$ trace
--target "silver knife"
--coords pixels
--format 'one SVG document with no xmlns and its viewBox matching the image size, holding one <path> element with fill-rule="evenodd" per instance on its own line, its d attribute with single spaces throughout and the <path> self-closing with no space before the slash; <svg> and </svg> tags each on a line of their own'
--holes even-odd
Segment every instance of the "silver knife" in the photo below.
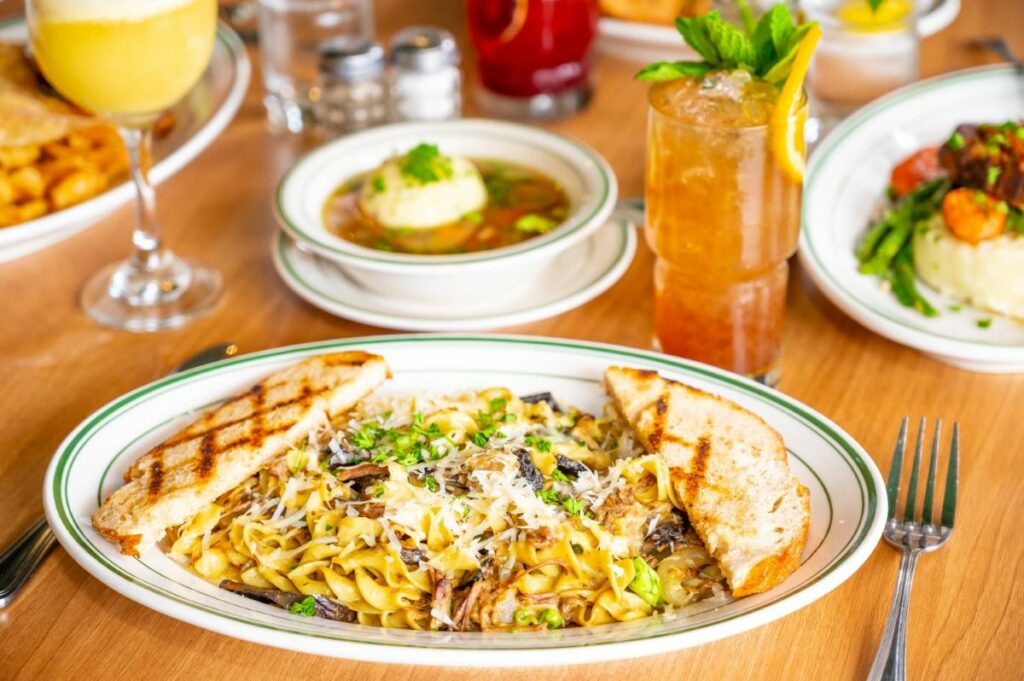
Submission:
<svg viewBox="0 0 1024 681">
<path fill-rule="evenodd" d="M 56 537 L 50 529 L 44 517 L 40 517 L 9 547 L 0 554 L 0 610 L 10 605 L 31 576 L 56 544 Z M 171 375 L 230 357 L 238 353 L 238 346 L 233 343 L 222 343 L 207 348 L 192 356 L 176 367 L 167 375 Z"/>
</svg>

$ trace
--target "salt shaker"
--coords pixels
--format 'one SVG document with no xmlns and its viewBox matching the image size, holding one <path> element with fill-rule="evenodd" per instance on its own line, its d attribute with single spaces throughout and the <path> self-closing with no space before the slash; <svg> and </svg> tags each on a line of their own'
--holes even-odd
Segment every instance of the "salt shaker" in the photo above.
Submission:
<svg viewBox="0 0 1024 681">
<path fill-rule="evenodd" d="M 387 87 L 384 72 L 384 52 L 380 43 L 348 38 L 341 38 L 325 42 L 320 48 L 317 85 L 311 93 L 313 116 L 322 137 L 329 138 L 381 124 L 387 121 Z"/>
<path fill-rule="evenodd" d="M 461 88 L 462 80 L 459 68 L 460 56 L 458 48 L 452 35 L 444 29 L 428 26 L 411 26 L 397 33 L 390 41 L 391 66 L 390 81 L 390 118 L 394 121 L 422 121 L 454 119 L 460 117 L 462 100 Z"/>
</svg>

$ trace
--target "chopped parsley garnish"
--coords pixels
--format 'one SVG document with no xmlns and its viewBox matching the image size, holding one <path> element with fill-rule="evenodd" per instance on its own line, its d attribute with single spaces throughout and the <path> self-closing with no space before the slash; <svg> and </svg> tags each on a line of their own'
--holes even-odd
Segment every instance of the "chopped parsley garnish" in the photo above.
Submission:
<svg viewBox="0 0 1024 681">
<path fill-rule="evenodd" d="M 948 310 L 954 312 L 958 312 L 962 310 L 964 305 L 960 304 L 952 304 L 947 307 Z"/>
<path fill-rule="evenodd" d="M 541 452 L 549 452 L 551 449 L 551 441 L 548 439 L 535 436 L 527 436 L 525 439 L 527 446 L 534 447 Z"/>
<path fill-rule="evenodd" d="M 385 492 L 385 487 L 383 483 L 378 483 L 374 488 L 373 496 L 376 498 L 379 498 L 383 496 Z"/>
<path fill-rule="evenodd" d="M 483 221 L 483 214 L 478 211 L 474 211 L 464 215 L 462 219 L 465 221 L 475 225 L 480 225 Z"/>
<path fill-rule="evenodd" d="M 437 492 L 440 490 L 440 486 L 438 482 L 434 477 L 430 476 L 426 476 L 424 480 L 425 485 L 428 490 L 432 492 Z"/>
<path fill-rule="evenodd" d="M 1001 167 L 995 166 L 990 166 L 986 172 L 986 184 L 989 186 L 993 186 L 998 179 L 1002 171 Z"/>
<path fill-rule="evenodd" d="M 982 329 L 987 329 L 991 327 L 993 320 L 990 318 L 985 318 L 977 320 L 977 326 Z"/>
<path fill-rule="evenodd" d="M 520 608 L 515 611 L 514 616 L 514 622 L 516 626 L 530 626 L 536 624 L 537 620 L 533 612 L 524 608 Z"/>
<path fill-rule="evenodd" d="M 293 602 L 289 607 L 289 611 L 294 614 L 309 617 L 313 617 L 315 614 L 315 600 L 313 596 L 307 596 L 304 600 Z"/>
<path fill-rule="evenodd" d="M 522 216 L 515 220 L 513 227 L 520 232 L 544 234 L 557 226 L 557 222 L 541 215 L 531 213 Z"/>
<path fill-rule="evenodd" d="M 535 494 L 546 504 L 557 504 L 561 502 L 562 496 L 560 492 L 553 488 L 548 489 L 542 489 Z"/>
<path fill-rule="evenodd" d="M 405 466 L 414 465 L 423 461 L 440 459 L 447 451 L 441 443 L 435 444 L 438 440 L 448 440 L 437 424 L 424 425 L 424 416 L 418 413 L 413 415 L 411 424 L 405 428 L 384 428 L 376 422 L 363 423 L 357 432 L 349 436 L 350 441 L 358 447 L 372 453 L 371 460 L 375 463 L 382 463 L 391 459 Z"/>
<path fill-rule="evenodd" d="M 382 193 L 386 191 L 386 183 L 383 177 L 378 175 L 379 176 L 375 176 L 371 182 L 371 186 L 376 193 Z"/>
<path fill-rule="evenodd" d="M 733 25 L 722 18 L 718 11 L 712 11 L 702 16 L 677 18 L 676 27 L 685 42 L 701 57 L 701 61 L 657 62 L 649 65 L 636 74 L 637 80 L 648 81 L 672 80 L 682 77 L 700 77 L 712 71 L 730 71 L 740 69 L 771 83 L 780 84 L 788 77 L 800 43 L 815 23 L 795 24 L 793 17 L 786 5 L 780 2 L 766 12 L 756 24 L 745 17 L 746 30 Z"/>
<path fill-rule="evenodd" d="M 552 471 L 551 476 L 553 479 L 564 482 L 570 482 L 573 480 L 560 470 L 556 468 Z"/>
<path fill-rule="evenodd" d="M 583 512 L 583 504 L 579 500 L 572 497 L 567 497 L 562 500 L 562 507 L 571 515 L 581 515 Z"/>
<path fill-rule="evenodd" d="M 1009 208 L 1006 226 L 1007 230 L 1020 233 L 1024 233 L 1024 211 L 1018 208 Z"/>
<path fill-rule="evenodd" d="M 401 173 L 404 178 L 414 180 L 424 184 L 438 181 L 452 177 L 451 160 L 441 155 L 437 145 L 424 143 L 420 143 L 406 154 L 401 165 Z"/>
<path fill-rule="evenodd" d="M 332 531 L 334 528 L 334 526 L 330 524 L 329 524 L 325 526 L 324 530 L 328 532 Z"/>
<path fill-rule="evenodd" d="M 954 150 L 962 150 L 966 144 L 962 134 L 956 130 L 949 138 L 946 143 L 947 146 Z"/>
<path fill-rule="evenodd" d="M 492 415 L 500 411 L 504 410 L 507 404 L 507 399 L 498 397 L 500 398 L 494 398 L 489 401 L 489 410 Z"/>
<path fill-rule="evenodd" d="M 556 610 L 552 608 L 547 608 L 541 612 L 538 618 L 538 623 L 547 624 L 548 628 L 551 629 L 561 628 L 563 624 L 563 619 L 560 613 Z"/>
</svg>

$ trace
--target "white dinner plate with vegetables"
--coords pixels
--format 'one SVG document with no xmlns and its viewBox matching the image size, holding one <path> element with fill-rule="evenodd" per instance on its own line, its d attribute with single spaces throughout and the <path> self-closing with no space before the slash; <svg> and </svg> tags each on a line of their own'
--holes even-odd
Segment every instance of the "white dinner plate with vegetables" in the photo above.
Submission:
<svg viewBox="0 0 1024 681">
<path fill-rule="evenodd" d="M 312 305 L 337 316 L 384 328 L 411 331 L 480 331 L 528 323 L 560 314 L 585 304 L 615 284 L 627 270 L 635 255 L 637 244 L 636 227 L 630 223 L 613 220 L 570 252 L 558 256 L 550 277 L 510 289 L 506 296 L 486 299 L 452 300 L 444 304 L 430 304 L 377 293 L 362 286 L 350 276 L 342 265 L 310 251 L 283 233 L 276 237 L 272 248 L 275 268 L 284 283 L 294 292 Z"/>
<path fill-rule="evenodd" d="M 1024 182 L 1018 169 L 1024 147 L 1024 87 L 1011 67 L 997 66 L 958 72 L 920 82 L 899 90 L 854 114 L 826 138 L 811 157 L 806 181 L 800 251 L 801 261 L 826 296 L 846 313 L 875 332 L 958 367 L 983 372 L 1024 372 L 1024 203 Z"/>
<path fill-rule="evenodd" d="M 199 81 L 173 110 L 173 125 L 167 133 L 154 141 L 154 162 L 150 175 L 154 183 L 159 183 L 176 173 L 212 143 L 232 119 L 240 106 L 249 82 L 251 66 L 242 41 L 232 29 L 222 24 L 218 26 L 216 40 L 210 64 Z M 122 182 L 89 199 L 31 220 L 0 229 L 0 262 L 21 257 L 70 237 L 93 224 L 132 198 L 134 190 L 126 174 Z M 23 17 L 0 22 L 0 42 L 16 44 L 27 41 L 27 29 Z"/>
<path fill-rule="evenodd" d="M 849 578 L 872 552 L 880 536 L 887 508 L 881 476 L 868 455 L 848 434 L 814 410 L 774 390 L 722 370 L 650 352 L 567 340 L 504 336 L 435 335 L 431 336 L 386 336 L 313 343 L 255 353 L 180 373 L 136 390 L 99 409 L 68 436 L 54 455 L 43 486 L 48 521 L 69 554 L 93 576 L 131 600 L 167 615 L 228 636 L 297 651 L 378 662 L 474 666 L 564 665 L 661 653 L 706 643 L 758 627 L 813 603 Z M 641 381 L 649 379 L 648 369 L 732 401 L 731 410 L 780 435 L 770 447 L 788 450 L 788 471 L 810 508 L 805 513 L 806 540 L 798 560 L 768 590 L 735 600 L 719 590 L 717 597 L 700 596 L 689 605 L 615 623 L 573 627 L 553 617 L 516 631 L 440 631 L 393 628 L 324 619 L 314 598 L 279 608 L 206 580 L 171 558 L 160 545 L 148 545 L 137 558 L 123 554 L 89 524 L 100 502 L 126 482 L 122 477 L 132 462 L 209 409 L 244 390 L 250 396 L 259 391 L 250 388 L 270 374 L 310 357 L 359 350 L 384 357 L 393 375 L 372 398 L 400 403 L 403 395 L 452 395 L 502 386 L 512 398 L 486 401 L 492 439 L 499 425 L 521 422 L 494 415 L 543 400 L 556 413 L 574 413 L 572 423 L 581 424 L 581 413 L 564 407 L 571 404 L 599 421 L 609 398 L 601 385 L 607 369 L 614 365 Z M 145 484 L 151 495 L 163 476 L 150 469 Z M 646 583 L 628 586 L 638 594 L 658 583 L 649 574 Z M 389 494 L 370 486 L 360 493 L 387 500 Z M 426 431 L 428 422 L 412 417 L 411 427 Z M 324 467 L 318 459 L 306 467 L 319 476 Z M 351 441 L 362 448 L 364 423 Z M 338 368 L 352 355 L 332 355 Z M 584 514 L 585 506 L 572 511 L 563 499 L 566 513 Z M 549 448 L 569 439 L 563 432 Z M 433 489 L 428 479 L 420 495 Z M 587 549 L 571 550 L 585 559 Z M 475 500 L 472 485 L 465 494 Z M 281 519 L 292 523 L 292 511 Z"/>
</svg>

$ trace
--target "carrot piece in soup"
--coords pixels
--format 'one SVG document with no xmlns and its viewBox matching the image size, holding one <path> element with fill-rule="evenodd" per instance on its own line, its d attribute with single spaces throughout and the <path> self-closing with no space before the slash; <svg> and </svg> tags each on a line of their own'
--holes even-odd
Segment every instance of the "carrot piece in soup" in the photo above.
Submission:
<svg viewBox="0 0 1024 681">
<path fill-rule="evenodd" d="M 948 192 L 943 201 L 943 215 L 951 231 L 960 239 L 972 244 L 977 244 L 982 241 L 1000 236 L 1006 230 L 1007 213 L 1005 204 L 977 190 L 968 188 L 960 188 Z"/>
</svg>

